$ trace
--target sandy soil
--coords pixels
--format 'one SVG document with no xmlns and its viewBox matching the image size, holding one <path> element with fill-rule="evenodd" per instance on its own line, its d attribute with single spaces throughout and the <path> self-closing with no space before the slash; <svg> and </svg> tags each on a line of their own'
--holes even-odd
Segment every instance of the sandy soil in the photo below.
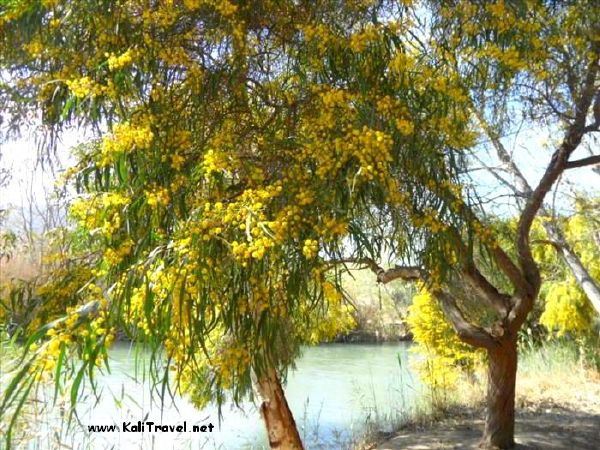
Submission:
<svg viewBox="0 0 600 450">
<path fill-rule="evenodd" d="M 564 376 L 561 381 L 540 377 L 538 381 L 531 379 L 523 380 L 517 398 L 516 441 L 518 450 L 600 450 L 600 379 L 581 379 L 574 373 L 570 379 Z M 422 427 L 408 427 L 382 443 L 372 448 L 379 450 L 427 450 L 450 449 L 477 449 L 483 432 L 483 410 L 479 408 L 467 408 L 461 410 L 443 421 Z"/>
<path fill-rule="evenodd" d="M 522 411 L 517 416 L 516 435 L 517 449 L 528 450 L 568 450 L 600 450 L 600 414 L 581 412 L 559 408 L 551 408 L 535 411 Z M 483 430 L 483 421 L 470 418 L 463 418 L 458 420 L 448 420 L 426 429 L 401 431 L 395 437 L 374 448 L 381 450 L 477 449 Z"/>
</svg>

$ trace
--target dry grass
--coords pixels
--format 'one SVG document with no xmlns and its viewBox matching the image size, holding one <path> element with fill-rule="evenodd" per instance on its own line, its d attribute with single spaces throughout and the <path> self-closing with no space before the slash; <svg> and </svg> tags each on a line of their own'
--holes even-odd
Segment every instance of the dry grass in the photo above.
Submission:
<svg viewBox="0 0 600 450">
<path fill-rule="evenodd" d="M 4 258 L 0 260 L 0 284 L 5 283 L 13 279 L 29 280 L 40 274 L 41 266 L 29 255 L 25 254 L 23 255 L 15 255 L 14 257 L 7 260 Z"/>
<path fill-rule="evenodd" d="M 600 373 L 586 367 L 578 357 L 577 349 L 572 343 L 556 342 L 548 342 L 544 346 L 522 352 L 520 358 L 516 390 L 516 408 L 534 409 L 558 407 L 593 413 L 600 413 Z M 484 402 L 486 385 L 485 372 L 482 368 L 477 374 L 474 380 L 463 380 L 458 387 L 457 392 L 451 398 L 450 402 L 455 406 L 461 405 L 470 409 L 482 409 Z"/>
<path fill-rule="evenodd" d="M 600 373 L 586 367 L 578 357 L 578 353 L 574 344 L 568 343 L 553 342 L 547 344 L 541 348 L 524 353 L 517 383 L 517 407 L 536 407 L 541 404 L 550 407 L 559 407 L 572 409 L 584 412 L 600 413 Z"/>
</svg>

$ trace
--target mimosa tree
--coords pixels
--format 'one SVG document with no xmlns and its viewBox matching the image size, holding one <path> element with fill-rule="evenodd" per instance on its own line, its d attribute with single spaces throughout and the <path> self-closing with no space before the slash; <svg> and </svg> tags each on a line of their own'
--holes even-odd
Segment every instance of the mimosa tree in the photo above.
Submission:
<svg viewBox="0 0 600 450">
<path fill-rule="evenodd" d="M 41 111 L 43 123 L 55 132 L 72 123 L 98 128 L 99 136 L 78 152 L 78 162 L 69 175 L 81 193 L 70 210 L 96 257 L 88 279 L 53 298 L 65 311 L 30 336 L 22 378 L 9 387 L 0 408 L 7 412 L 43 373 L 53 369 L 58 377 L 67 355 L 82 358 L 72 384 L 74 402 L 81 380 L 105 354 L 116 327 L 151 344 L 173 370 L 154 369 L 164 384 L 190 394 L 197 404 L 230 396 L 236 403 L 250 394 L 253 383 L 264 399 L 261 407 L 272 448 L 296 449 L 302 446 L 279 381 L 305 343 L 313 343 L 348 326 L 347 312 L 340 295 L 339 274 L 345 261 L 365 262 L 378 271 L 380 282 L 400 276 L 424 280 L 464 342 L 487 350 L 490 367 L 489 408 L 484 442 L 507 449 L 513 443 L 516 334 L 536 299 L 540 281 L 529 240 L 530 225 L 542 202 L 586 132 L 596 130 L 598 123 L 587 124 L 597 81 L 598 47 L 588 21 L 576 25 L 572 16 L 593 17 L 594 7 L 557 8 L 536 2 L 533 15 L 520 2 L 514 7 L 474 8 L 466 1 L 454 9 L 432 5 L 433 29 L 418 19 L 426 6 L 411 2 L 179 1 L 44 1 L 14 0 L 1 9 L 3 97 L 11 124 L 17 124 L 33 111 Z M 515 262 L 497 245 L 493 231 L 485 228 L 480 209 L 462 184 L 469 152 L 478 143 L 471 116 L 474 101 L 496 96 L 493 107 L 519 94 L 515 82 L 525 80 L 530 92 L 549 83 L 544 71 L 556 72 L 558 86 L 567 75 L 552 65 L 556 54 L 534 46 L 545 35 L 574 41 L 569 54 L 578 64 L 565 140 L 525 208 L 515 237 L 520 253 Z M 492 312 L 481 315 L 465 309 L 457 295 L 466 282 Z M 382 271 L 375 262 L 384 248 L 411 266 Z M 486 269 L 503 273 L 497 286 L 486 275 Z M 479 22 L 483 28 L 464 27 L 466 21 Z M 501 29 L 505 15 L 515 26 Z M 478 255 L 489 256 L 480 267 Z"/>
</svg>

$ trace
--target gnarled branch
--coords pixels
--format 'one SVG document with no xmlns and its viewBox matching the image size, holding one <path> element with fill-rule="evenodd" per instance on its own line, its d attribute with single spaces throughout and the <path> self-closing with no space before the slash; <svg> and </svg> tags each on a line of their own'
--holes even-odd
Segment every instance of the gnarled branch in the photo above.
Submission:
<svg viewBox="0 0 600 450">
<path fill-rule="evenodd" d="M 447 292 L 442 290 L 436 290 L 431 293 L 440 301 L 441 307 L 445 315 L 450 321 L 453 327 L 462 341 L 476 347 L 490 349 L 495 347 L 499 344 L 490 333 L 483 328 L 470 323 L 465 317 L 458 305 L 455 298 Z"/>
</svg>

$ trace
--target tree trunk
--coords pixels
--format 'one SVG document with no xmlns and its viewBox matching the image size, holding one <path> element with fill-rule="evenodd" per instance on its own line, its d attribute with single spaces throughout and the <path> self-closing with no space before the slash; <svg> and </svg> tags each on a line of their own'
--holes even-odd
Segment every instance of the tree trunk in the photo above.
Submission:
<svg viewBox="0 0 600 450">
<path fill-rule="evenodd" d="M 595 310 L 600 314 L 600 287 L 597 283 L 591 276 L 588 271 L 583 265 L 579 257 L 574 252 L 566 240 L 566 239 L 556 224 L 546 222 L 543 227 L 550 239 L 558 245 L 557 250 L 567 266 L 571 271 L 580 286 L 587 296 Z"/>
<path fill-rule="evenodd" d="M 274 369 L 269 369 L 267 373 L 256 381 L 257 389 L 263 400 L 260 407 L 261 413 L 266 425 L 269 443 L 271 449 L 284 450 L 303 450 L 303 446 L 291 411 L 286 400 L 280 381 Z"/>
<path fill-rule="evenodd" d="M 517 365 L 517 353 L 516 338 L 506 336 L 501 342 L 499 347 L 488 350 L 488 360 L 487 413 L 484 435 L 481 447 L 487 449 L 509 449 L 514 448 L 515 403 L 515 389 Z"/>
</svg>

